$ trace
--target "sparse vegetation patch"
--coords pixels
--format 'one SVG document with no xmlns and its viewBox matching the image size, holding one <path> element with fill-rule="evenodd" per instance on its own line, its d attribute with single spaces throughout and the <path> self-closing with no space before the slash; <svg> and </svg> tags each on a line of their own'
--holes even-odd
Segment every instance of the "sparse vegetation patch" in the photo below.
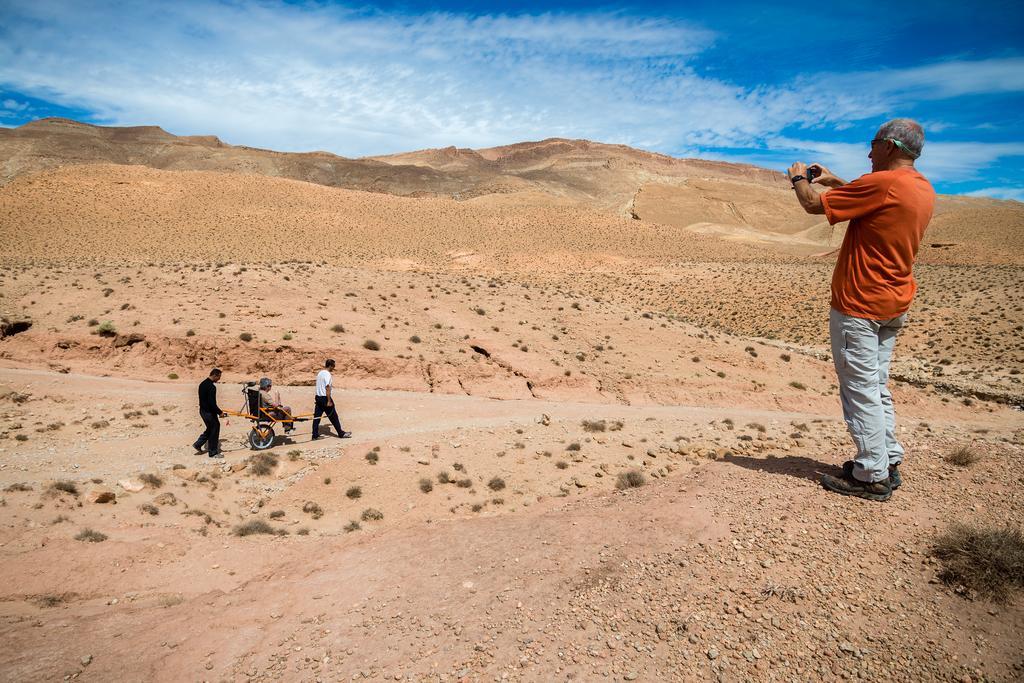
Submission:
<svg viewBox="0 0 1024 683">
<path fill-rule="evenodd" d="M 633 488 L 638 488 L 646 484 L 646 478 L 644 474 L 638 470 L 633 469 L 619 474 L 616 483 L 616 488 L 621 490 Z"/>
<path fill-rule="evenodd" d="M 249 457 L 248 471 L 257 476 L 265 476 L 271 474 L 273 470 L 278 464 L 278 460 L 275 455 L 268 453 L 258 453 Z"/>
<path fill-rule="evenodd" d="M 931 553 L 943 564 L 939 576 L 941 580 L 963 594 L 1002 602 L 1008 600 L 1012 591 L 1024 588 L 1024 534 L 1020 529 L 973 526 L 957 524 L 935 539 Z"/>
<path fill-rule="evenodd" d="M 287 535 L 287 531 L 283 529 L 276 529 L 264 520 L 255 519 L 235 526 L 232 531 L 233 535 L 242 537 L 252 535 Z"/>
<path fill-rule="evenodd" d="M 86 542 L 98 543 L 107 540 L 107 535 L 93 530 L 89 528 L 85 528 L 78 533 L 75 537 L 75 540 Z"/>
<path fill-rule="evenodd" d="M 947 463 L 960 467 L 967 467 L 980 460 L 980 455 L 973 449 L 969 446 L 960 446 L 949 452 L 944 458 Z"/>
</svg>

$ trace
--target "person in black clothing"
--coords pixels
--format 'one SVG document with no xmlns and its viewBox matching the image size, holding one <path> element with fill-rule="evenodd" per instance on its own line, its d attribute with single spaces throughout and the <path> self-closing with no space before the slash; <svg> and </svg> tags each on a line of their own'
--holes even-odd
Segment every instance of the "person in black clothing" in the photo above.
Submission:
<svg viewBox="0 0 1024 683">
<path fill-rule="evenodd" d="M 208 378 L 201 382 L 198 388 L 199 407 L 200 415 L 206 427 L 204 431 L 192 446 L 201 455 L 203 445 L 208 443 L 208 456 L 215 458 L 222 458 L 223 456 L 220 452 L 220 441 L 219 437 L 220 427 L 219 418 L 227 416 L 218 406 L 216 400 L 216 389 L 215 385 L 220 379 L 222 374 L 220 369 L 214 368 L 210 373 Z"/>
</svg>

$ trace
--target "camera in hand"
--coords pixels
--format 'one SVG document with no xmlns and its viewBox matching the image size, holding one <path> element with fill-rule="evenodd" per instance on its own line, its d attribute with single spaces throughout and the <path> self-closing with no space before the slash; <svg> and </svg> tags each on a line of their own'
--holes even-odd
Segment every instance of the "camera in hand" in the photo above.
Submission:
<svg viewBox="0 0 1024 683">
<path fill-rule="evenodd" d="M 815 165 L 811 165 L 807 167 L 806 173 L 806 177 L 809 183 L 813 183 L 814 179 L 820 176 L 822 172 L 820 166 Z"/>
</svg>

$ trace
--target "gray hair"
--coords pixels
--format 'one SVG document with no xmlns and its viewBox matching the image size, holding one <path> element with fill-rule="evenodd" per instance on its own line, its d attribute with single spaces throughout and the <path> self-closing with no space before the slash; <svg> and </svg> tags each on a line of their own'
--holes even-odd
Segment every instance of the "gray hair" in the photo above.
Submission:
<svg viewBox="0 0 1024 683">
<path fill-rule="evenodd" d="M 879 129 L 876 138 L 892 139 L 900 142 L 905 151 L 915 159 L 920 157 L 924 142 L 924 131 L 920 124 L 911 119 L 903 118 L 897 118 L 884 123 Z"/>
<path fill-rule="evenodd" d="M 259 380 L 259 386 L 261 390 L 265 390 L 270 388 L 272 384 L 271 379 L 264 377 Z"/>
</svg>

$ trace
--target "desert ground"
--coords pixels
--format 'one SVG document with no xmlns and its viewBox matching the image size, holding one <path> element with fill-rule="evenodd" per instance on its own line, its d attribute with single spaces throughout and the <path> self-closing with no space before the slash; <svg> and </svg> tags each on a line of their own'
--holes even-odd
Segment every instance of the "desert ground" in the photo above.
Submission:
<svg viewBox="0 0 1024 683">
<path fill-rule="evenodd" d="M 920 291 L 892 365 L 899 434 L 907 450 L 903 487 L 884 505 L 827 494 L 817 482 L 852 455 L 827 346 L 829 255 L 844 232 L 797 213 L 786 185 L 769 170 L 665 157 L 586 141 L 546 141 L 485 150 L 433 150 L 362 160 L 236 148 L 212 138 L 177 138 L 157 129 L 105 129 L 54 119 L 0 133 L 4 173 L 0 193 L 0 573 L 0 676 L 7 680 L 816 681 L 1012 681 L 1024 678 L 1024 607 L 1019 584 L 1001 592 L 951 571 L 936 549 L 956 525 L 1019 532 L 1024 518 L 1024 291 L 1024 210 L 1019 203 L 943 196 L 916 270 Z M 222 409 L 240 409 L 243 383 L 268 375 L 296 412 L 312 411 L 313 379 L 327 356 L 336 359 L 337 405 L 352 438 L 311 441 L 309 421 L 259 454 L 247 445 L 248 421 L 234 416 L 222 422 L 223 461 L 196 454 L 196 386 L 214 364 L 225 370 L 217 396 Z"/>
</svg>

